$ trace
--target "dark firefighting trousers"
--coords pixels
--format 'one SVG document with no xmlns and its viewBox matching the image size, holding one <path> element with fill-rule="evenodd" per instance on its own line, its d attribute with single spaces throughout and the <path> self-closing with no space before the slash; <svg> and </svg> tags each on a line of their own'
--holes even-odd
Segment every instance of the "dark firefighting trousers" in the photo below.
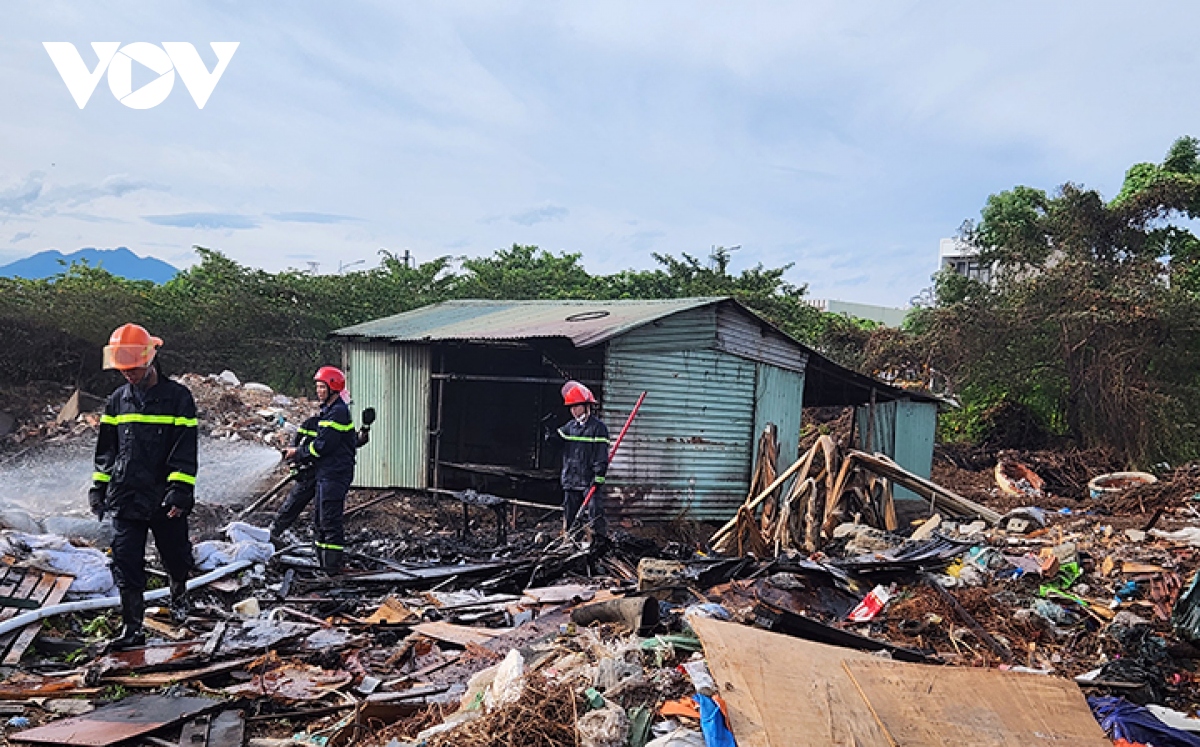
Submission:
<svg viewBox="0 0 1200 747">
<path fill-rule="evenodd" d="M 112 569 L 116 585 L 123 591 L 143 592 L 146 587 L 146 575 L 144 565 L 147 534 L 153 534 L 156 549 L 163 564 L 172 581 L 186 581 L 194 563 L 186 517 L 167 519 L 167 507 L 159 506 L 148 521 L 113 518 L 115 534 L 112 544 Z"/>
<path fill-rule="evenodd" d="M 576 522 L 577 516 L 581 524 L 590 522 L 594 535 L 607 535 L 607 525 L 603 505 L 603 488 L 597 488 L 583 516 L 579 515 L 587 490 L 564 490 L 563 504 L 565 528 L 569 531 Z"/>
</svg>

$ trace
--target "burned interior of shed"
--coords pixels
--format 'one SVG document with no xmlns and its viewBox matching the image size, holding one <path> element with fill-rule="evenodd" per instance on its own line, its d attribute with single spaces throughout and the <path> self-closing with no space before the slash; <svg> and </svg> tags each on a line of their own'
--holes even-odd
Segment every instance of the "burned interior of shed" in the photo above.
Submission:
<svg viewBox="0 0 1200 747">
<path fill-rule="evenodd" d="M 567 338 L 534 338 L 483 343 L 447 342 L 434 344 L 430 416 L 430 484 L 437 489 L 476 491 L 554 504 L 560 499 L 557 485 L 559 457 L 557 442 L 544 437 L 571 417 L 561 401 L 561 386 L 569 378 L 585 383 L 602 402 L 605 345 L 577 349 Z"/>
</svg>

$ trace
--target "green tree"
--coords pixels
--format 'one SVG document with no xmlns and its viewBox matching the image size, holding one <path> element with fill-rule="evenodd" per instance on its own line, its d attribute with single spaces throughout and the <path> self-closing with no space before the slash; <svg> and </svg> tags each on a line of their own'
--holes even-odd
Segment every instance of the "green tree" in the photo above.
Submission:
<svg viewBox="0 0 1200 747">
<path fill-rule="evenodd" d="M 1107 204 L 1097 192 L 1067 183 L 1052 195 L 1024 186 L 989 197 L 977 226 L 967 226 L 962 237 L 978 249 L 980 261 L 996 268 L 991 285 L 966 283 L 946 277 L 939 278 L 938 306 L 925 317 L 925 338 L 936 355 L 961 383 L 960 394 L 967 404 L 1009 399 L 1034 409 L 1049 426 L 1071 436 L 1081 446 L 1108 446 L 1131 464 L 1166 457 L 1191 457 L 1200 452 L 1197 372 L 1200 368 L 1200 298 L 1191 280 L 1195 275 L 1196 239 L 1180 221 L 1196 216 L 1200 198 L 1195 139 L 1177 140 L 1161 165 L 1140 164 L 1130 169 L 1120 195 Z"/>
</svg>

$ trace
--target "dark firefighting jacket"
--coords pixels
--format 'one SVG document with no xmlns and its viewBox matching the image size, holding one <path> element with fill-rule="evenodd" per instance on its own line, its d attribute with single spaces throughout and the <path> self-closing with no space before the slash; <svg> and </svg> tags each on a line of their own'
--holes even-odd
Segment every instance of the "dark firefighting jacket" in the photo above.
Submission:
<svg viewBox="0 0 1200 747">
<path fill-rule="evenodd" d="M 109 395 L 101 421 L 95 454 L 93 480 L 97 487 L 105 487 L 106 509 L 122 519 L 149 520 L 153 512 L 165 502 L 187 510 L 191 510 L 197 471 L 198 423 L 195 402 L 188 388 L 160 374 L 158 382 L 145 393 L 136 392 L 128 382 Z"/>
<path fill-rule="evenodd" d="M 587 490 L 592 483 L 603 484 L 608 465 L 609 433 L 604 423 L 593 415 L 582 424 L 577 420 L 573 419 L 557 430 L 557 435 L 563 442 L 561 483 L 564 490 Z"/>
<path fill-rule="evenodd" d="M 318 434 L 320 415 L 315 415 L 306 419 L 298 428 L 293 438 L 292 445 L 297 451 L 296 456 L 292 461 L 294 471 L 299 472 L 298 477 L 312 479 L 315 465 L 311 458 L 308 448 Z"/>
<path fill-rule="evenodd" d="M 335 397 L 331 403 L 322 407 L 317 418 L 316 434 L 306 448 L 297 454 L 299 464 L 315 463 L 317 479 L 351 480 L 353 476 L 358 437 L 347 404 L 339 397 Z"/>
</svg>

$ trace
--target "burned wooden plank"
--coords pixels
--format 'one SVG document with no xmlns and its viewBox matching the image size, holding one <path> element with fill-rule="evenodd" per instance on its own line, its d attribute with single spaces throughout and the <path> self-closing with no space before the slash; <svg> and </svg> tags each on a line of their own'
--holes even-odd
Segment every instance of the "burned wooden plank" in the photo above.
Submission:
<svg viewBox="0 0 1200 747">
<path fill-rule="evenodd" d="M 198 715 L 221 708 L 224 702 L 205 698 L 184 697 L 174 698 L 155 695 L 135 695 L 87 714 L 58 721 L 42 726 L 9 735 L 12 740 L 34 743 L 77 745 L 81 747 L 102 747 L 152 733 Z"/>
<path fill-rule="evenodd" d="M 16 637 L 2 663 L 6 666 L 14 666 L 18 664 L 25 652 L 41 630 L 40 624 L 32 623 L 24 628 Z M 35 607 L 50 606 L 60 603 L 75 579 L 70 576 L 46 576 L 53 581 L 51 587 L 44 597 L 38 601 Z"/>
<path fill-rule="evenodd" d="M 135 676 L 123 675 L 113 675 L 101 677 L 99 681 L 103 684 L 115 684 L 130 688 L 151 688 L 166 687 L 174 684 L 193 681 L 228 672 L 243 669 L 255 661 L 256 657 L 247 657 L 218 663 L 201 668 L 168 672 L 141 674 Z"/>
<path fill-rule="evenodd" d="M 8 596 L 35 602 L 39 608 L 43 601 L 53 590 L 60 576 L 26 568 L 20 581 Z M 0 651 L 7 651 L 23 637 L 25 631 L 14 631 L 0 637 Z M 8 607 L 0 611 L 0 620 L 11 618 L 18 614 L 18 608 Z M 31 635 L 18 650 L 16 661 L 11 661 L 6 657 L 3 663 L 9 665 L 19 662 L 20 656 L 32 640 Z M 33 625 L 34 635 L 40 627 Z"/>
</svg>

